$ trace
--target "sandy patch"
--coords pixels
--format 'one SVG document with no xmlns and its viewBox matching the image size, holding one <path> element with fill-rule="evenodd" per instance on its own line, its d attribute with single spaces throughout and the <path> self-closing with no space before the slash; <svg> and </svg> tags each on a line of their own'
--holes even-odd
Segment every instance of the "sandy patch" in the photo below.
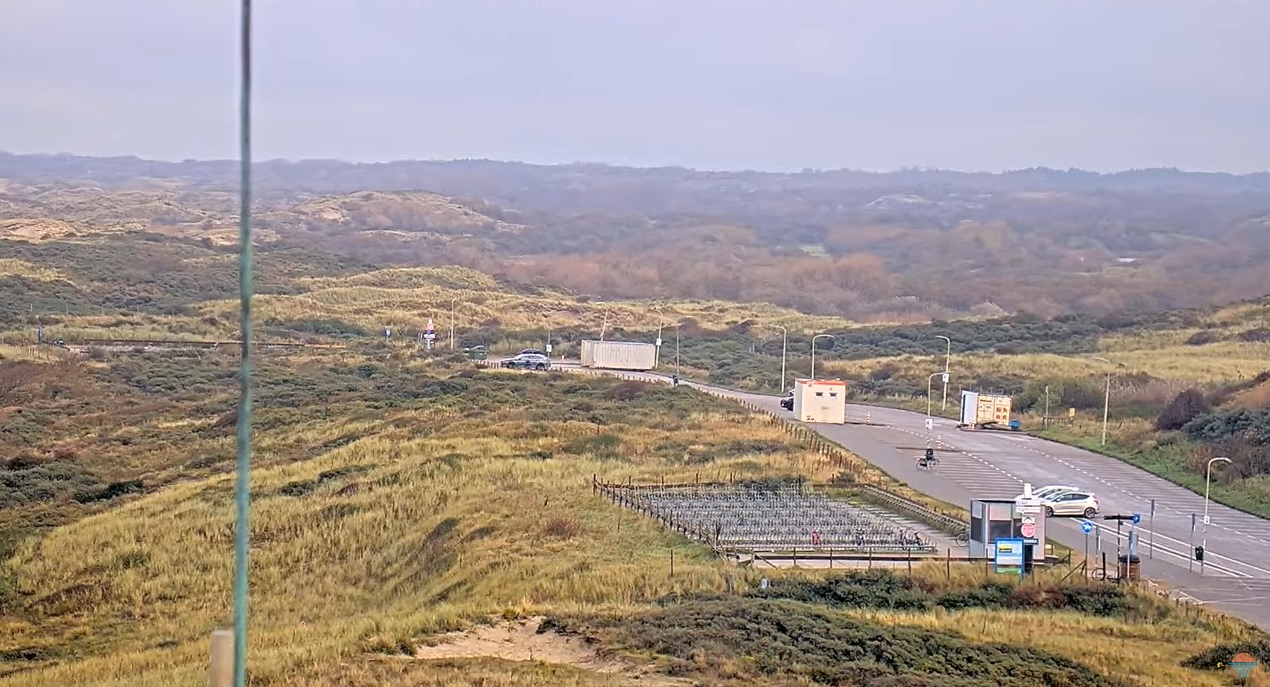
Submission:
<svg viewBox="0 0 1270 687">
<path fill-rule="evenodd" d="M 527 620 L 500 623 L 495 626 L 481 626 L 468 631 L 448 633 L 439 637 L 439 643 L 434 646 L 419 646 L 415 655 L 418 659 L 493 658 L 515 661 L 536 661 L 567 665 L 595 672 L 630 677 L 644 685 L 669 687 L 694 684 L 690 681 L 672 678 L 654 673 L 652 666 L 639 666 L 623 660 L 603 657 L 579 638 L 563 636 L 554 632 L 537 633 L 543 618 L 535 617 Z"/>
</svg>

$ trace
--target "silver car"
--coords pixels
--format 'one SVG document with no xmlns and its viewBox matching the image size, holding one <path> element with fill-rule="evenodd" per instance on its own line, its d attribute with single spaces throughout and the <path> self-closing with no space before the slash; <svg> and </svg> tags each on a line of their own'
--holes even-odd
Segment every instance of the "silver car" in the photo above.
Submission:
<svg viewBox="0 0 1270 687">
<path fill-rule="evenodd" d="M 533 353 L 521 353 L 511 358 L 501 361 L 501 367 L 506 369 L 547 370 L 551 367 L 551 360 L 545 355 Z"/>
</svg>

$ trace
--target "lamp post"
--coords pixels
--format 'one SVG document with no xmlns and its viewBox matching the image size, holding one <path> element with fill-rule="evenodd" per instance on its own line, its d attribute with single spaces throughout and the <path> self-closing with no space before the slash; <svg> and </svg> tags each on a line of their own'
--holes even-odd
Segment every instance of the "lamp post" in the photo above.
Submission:
<svg viewBox="0 0 1270 687">
<path fill-rule="evenodd" d="M 659 366 L 659 355 L 662 342 L 662 337 L 664 322 L 664 315 L 661 306 L 653 306 L 652 310 L 658 313 L 659 319 L 659 324 L 658 331 L 655 343 L 655 358 L 654 367 Z"/>
<path fill-rule="evenodd" d="M 946 385 L 948 378 L 948 372 L 937 372 L 928 376 L 928 391 L 927 395 L 928 405 L 926 417 L 927 439 L 929 444 L 930 438 L 930 434 L 933 427 L 932 410 L 932 384 L 934 377 L 942 375 Z"/>
<path fill-rule="evenodd" d="M 678 321 L 675 325 L 676 341 L 675 358 L 676 372 L 677 376 L 681 371 L 680 362 L 680 323 Z"/>
<path fill-rule="evenodd" d="M 1103 421 L 1101 445 L 1105 446 L 1107 441 L 1109 410 L 1109 406 L 1110 386 L 1112 371 L 1109 370 L 1106 374 L 1106 381 L 1104 405 Z M 1101 361 L 1110 365 L 1114 364 L 1110 360 L 1100 357 L 1093 357 L 1090 359 Z"/>
<path fill-rule="evenodd" d="M 951 340 L 948 336 L 938 335 L 935 337 L 945 340 L 947 344 L 944 370 L 945 376 L 943 379 L 943 394 L 941 407 L 941 411 L 945 411 L 947 404 L 948 379 L 947 374 L 950 370 Z"/>
<path fill-rule="evenodd" d="M 452 303 L 450 323 L 450 350 L 453 351 L 455 347 L 456 317 L 456 309 L 457 299 L 452 299 Z"/>
<path fill-rule="evenodd" d="M 1209 497 L 1211 482 L 1211 475 L 1212 467 L 1215 462 L 1222 462 L 1229 463 L 1232 461 L 1227 457 L 1214 457 L 1207 462 L 1206 471 L 1206 482 L 1203 525 L 1203 530 L 1201 546 L 1205 551 L 1205 556 L 1200 561 L 1200 574 L 1203 575 L 1207 551 L 1206 538 L 1210 519 L 1209 514 Z"/>
<path fill-rule="evenodd" d="M 779 390 L 783 395 L 786 389 L 785 385 L 786 371 L 787 347 L 787 328 L 779 325 L 771 325 L 775 328 L 782 329 L 782 345 L 781 372 Z M 813 370 L 813 378 L 814 376 L 814 368 Z"/>
<path fill-rule="evenodd" d="M 828 338 L 832 339 L 835 338 L 833 335 L 825 334 L 814 335 L 811 344 L 811 380 L 815 381 L 815 362 L 816 340 L 820 338 Z"/>
</svg>

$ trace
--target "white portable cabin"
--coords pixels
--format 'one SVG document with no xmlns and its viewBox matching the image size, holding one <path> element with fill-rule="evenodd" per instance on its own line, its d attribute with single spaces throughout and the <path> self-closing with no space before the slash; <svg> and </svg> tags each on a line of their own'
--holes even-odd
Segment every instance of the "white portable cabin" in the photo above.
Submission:
<svg viewBox="0 0 1270 687">
<path fill-rule="evenodd" d="M 846 399 L 847 391 L 846 382 L 841 380 L 807 379 L 796 379 L 794 389 L 793 413 L 796 421 L 837 424 L 846 424 Z"/>
</svg>

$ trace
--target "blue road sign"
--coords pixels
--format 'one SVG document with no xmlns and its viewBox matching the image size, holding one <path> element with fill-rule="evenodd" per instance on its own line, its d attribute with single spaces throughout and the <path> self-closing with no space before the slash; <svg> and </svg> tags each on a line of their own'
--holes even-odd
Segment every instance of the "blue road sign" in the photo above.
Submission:
<svg viewBox="0 0 1270 687">
<path fill-rule="evenodd" d="M 1131 522 L 1135 525 L 1139 524 L 1141 520 L 1141 515 L 1138 513 L 1134 513 L 1131 518 Z"/>
<path fill-rule="evenodd" d="M 1094 524 L 1087 520 L 1081 520 L 1081 528 L 1083 533 L 1088 534 L 1092 532 L 1094 528 Z"/>
</svg>

